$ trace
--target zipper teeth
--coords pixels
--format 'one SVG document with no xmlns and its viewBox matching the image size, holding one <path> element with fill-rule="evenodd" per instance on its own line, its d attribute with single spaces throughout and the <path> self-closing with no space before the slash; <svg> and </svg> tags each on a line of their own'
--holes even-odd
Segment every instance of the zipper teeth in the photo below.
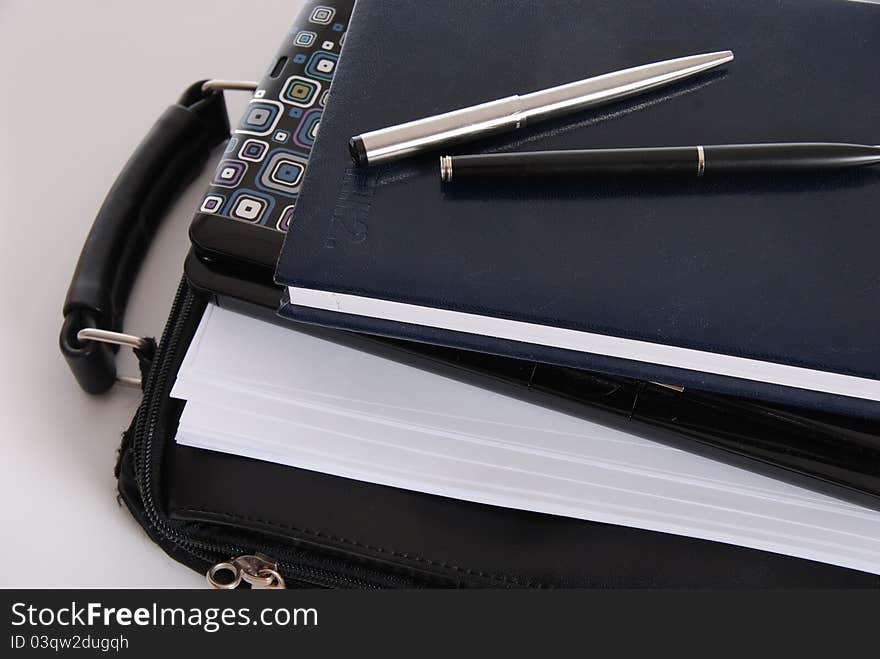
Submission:
<svg viewBox="0 0 880 659">
<path fill-rule="evenodd" d="M 144 388 L 144 403 L 138 411 L 132 448 L 134 452 L 135 474 L 149 523 L 161 534 L 192 555 L 210 563 L 233 556 L 252 552 L 254 548 L 245 548 L 232 545 L 219 545 L 187 537 L 167 525 L 158 513 L 152 494 L 152 449 L 160 401 L 152 392 L 163 390 L 170 369 L 164 355 L 177 349 L 180 338 L 179 319 L 190 312 L 193 305 L 193 297 L 185 282 L 181 281 L 172 304 L 171 318 L 160 342 L 154 364 L 161 364 L 161 368 L 151 370 Z M 322 587 L 348 586 L 362 588 L 377 588 L 376 584 L 359 579 L 339 576 L 331 572 L 286 561 L 278 561 L 285 577 Z"/>
<path fill-rule="evenodd" d="M 211 550 L 208 544 L 184 538 L 181 534 L 170 528 L 161 520 L 152 497 L 152 440 L 155 432 L 158 401 L 152 394 L 167 377 L 168 365 L 163 355 L 177 347 L 179 340 L 177 328 L 179 317 L 189 311 L 192 305 L 192 298 L 186 294 L 184 281 L 180 283 L 172 305 L 172 316 L 167 329 L 161 340 L 154 364 L 162 364 L 160 369 L 151 371 L 144 388 L 145 418 L 139 411 L 134 438 L 143 437 L 143 456 L 138 465 L 140 453 L 135 445 L 135 472 L 149 521 L 162 534 L 176 542 L 196 556 L 210 562 L 213 557 L 187 547 Z M 216 546 L 216 552 L 226 549 L 229 555 L 235 555 L 242 552 L 241 548 Z M 149 425 L 145 435 L 144 424 L 148 421 Z"/>
</svg>

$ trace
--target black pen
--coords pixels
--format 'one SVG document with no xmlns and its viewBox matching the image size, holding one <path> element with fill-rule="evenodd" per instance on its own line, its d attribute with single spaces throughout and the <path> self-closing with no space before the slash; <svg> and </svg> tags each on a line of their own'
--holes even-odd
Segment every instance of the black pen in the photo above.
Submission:
<svg viewBox="0 0 880 659">
<path fill-rule="evenodd" d="M 441 180 L 446 183 L 463 180 L 520 177 L 532 178 L 584 177 L 600 175 L 675 175 L 698 176 L 728 173 L 736 173 L 831 170 L 880 164 L 880 146 L 837 143 L 769 143 L 696 146 L 546 151 L 446 156 L 440 158 Z"/>
</svg>

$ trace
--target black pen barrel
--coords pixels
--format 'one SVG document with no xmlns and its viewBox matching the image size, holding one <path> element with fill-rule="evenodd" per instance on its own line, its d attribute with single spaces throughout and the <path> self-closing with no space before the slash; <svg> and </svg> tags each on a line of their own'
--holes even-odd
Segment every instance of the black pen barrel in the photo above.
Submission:
<svg viewBox="0 0 880 659">
<path fill-rule="evenodd" d="M 696 174 L 696 147 L 664 147 L 660 148 L 640 148 L 548 151 L 499 154 L 484 154 L 457 156 L 451 158 L 451 177 L 446 181 L 455 181 L 479 178 L 496 178 L 519 177 L 531 178 L 548 177 L 574 177 L 604 175 L 673 174 Z"/>
<path fill-rule="evenodd" d="M 702 176 L 706 174 L 828 170 L 880 164 L 880 146 L 830 143 L 776 143 L 760 144 L 608 149 L 544 151 L 497 154 L 482 154 L 442 157 L 440 161 L 441 179 L 446 182 L 479 179 L 506 178 L 551 178 L 634 175 L 679 175 Z"/>
<path fill-rule="evenodd" d="M 703 147 L 705 158 L 705 172 L 755 172 L 778 171 L 807 171 L 837 169 L 871 165 L 880 163 L 880 147 L 855 144 L 831 143 L 779 143 L 773 144 L 721 145 Z"/>
</svg>

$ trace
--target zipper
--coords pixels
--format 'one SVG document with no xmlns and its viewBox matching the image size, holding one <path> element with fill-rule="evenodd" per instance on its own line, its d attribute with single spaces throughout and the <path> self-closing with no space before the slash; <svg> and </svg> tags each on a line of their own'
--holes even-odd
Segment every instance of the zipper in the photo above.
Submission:
<svg viewBox="0 0 880 659">
<path fill-rule="evenodd" d="M 238 556 L 227 561 L 214 564 L 207 572 L 206 577 L 211 588 L 228 590 L 237 588 L 243 579 L 250 584 L 252 589 L 286 589 L 285 581 L 278 571 L 278 564 L 274 559 L 264 554 L 258 554 Z M 217 576 L 227 572 L 233 575 L 227 580 L 221 579 Z"/>
<path fill-rule="evenodd" d="M 254 547 L 246 548 L 232 544 L 214 543 L 188 536 L 169 525 L 160 514 L 152 493 L 153 480 L 154 438 L 162 405 L 162 394 L 165 390 L 171 371 L 167 355 L 176 353 L 180 342 L 183 322 L 192 312 L 194 296 L 183 279 L 175 295 L 169 320 L 159 344 L 153 366 L 145 382 L 143 402 L 137 411 L 131 448 L 133 452 L 135 478 L 143 504 L 147 524 L 157 533 L 180 549 L 211 566 L 206 575 L 211 586 L 229 588 L 228 583 L 239 585 L 242 580 L 258 588 L 284 588 L 285 579 L 320 588 L 379 588 L 380 584 L 399 585 L 413 585 L 390 575 L 363 569 L 363 578 L 358 578 L 295 560 L 296 551 L 274 551 L 284 559 L 278 561 L 267 554 L 255 553 Z M 224 571 L 232 572 L 231 581 L 226 583 L 216 577 Z"/>
</svg>

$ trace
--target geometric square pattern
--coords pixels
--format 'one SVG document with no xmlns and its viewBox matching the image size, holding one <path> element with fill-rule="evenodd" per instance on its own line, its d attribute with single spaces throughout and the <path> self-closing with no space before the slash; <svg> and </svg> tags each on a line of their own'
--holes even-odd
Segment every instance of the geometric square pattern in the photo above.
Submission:
<svg viewBox="0 0 880 659">
<path fill-rule="evenodd" d="M 255 139 L 248 139 L 243 143 L 238 155 L 240 159 L 256 162 L 261 161 L 265 155 L 268 149 L 268 144 L 263 141 Z"/>
<path fill-rule="evenodd" d="M 205 213 L 217 213 L 225 200 L 223 196 L 210 194 L 205 196 L 199 210 Z"/>
<path fill-rule="evenodd" d="M 307 157 L 297 153 L 285 150 L 275 150 L 270 155 L 261 169 L 257 183 L 261 188 L 293 196 L 299 192 L 307 163 Z"/>
<path fill-rule="evenodd" d="M 265 209 L 265 204 L 262 200 L 245 195 L 240 195 L 231 212 L 234 217 L 245 220 L 254 222 L 258 221 Z"/>
<path fill-rule="evenodd" d="M 237 132 L 241 133 L 259 135 L 265 135 L 271 133 L 278 121 L 283 107 L 280 102 L 263 99 L 252 101 L 246 110 L 245 115 L 241 123 Z"/>
<path fill-rule="evenodd" d="M 299 31 L 294 38 L 294 45 L 306 48 L 311 47 L 314 43 L 317 37 L 316 33 L 311 31 Z"/>
<path fill-rule="evenodd" d="M 323 51 L 316 51 L 310 58 L 305 68 L 307 75 L 324 80 L 331 80 L 338 60 L 338 54 Z"/>
<path fill-rule="evenodd" d="M 320 125 L 322 113 L 328 102 L 328 88 L 338 65 L 354 0 L 310 0 L 295 26 L 290 31 L 270 68 L 259 83 L 236 128 L 214 173 L 210 188 L 200 202 L 199 212 L 234 218 L 283 232 L 290 226 L 295 200 L 302 186 L 310 153 Z"/>
<path fill-rule="evenodd" d="M 280 231 L 287 232 L 291 222 L 294 209 L 294 205 L 287 205 L 281 212 L 275 227 Z"/>
<path fill-rule="evenodd" d="M 307 149 L 311 148 L 314 144 L 323 111 L 319 108 L 313 108 L 305 113 L 300 122 L 299 128 L 294 138 L 295 143 Z"/>
<path fill-rule="evenodd" d="M 298 107 L 306 108 L 314 104 L 316 99 L 321 92 L 322 86 L 320 82 L 301 76 L 294 76 L 290 77 L 286 82 L 280 97 L 282 101 Z"/>
<path fill-rule="evenodd" d="M 233 196 L 227 205 L 226 211 L 229 216 L 244 221 L 255 223 L 259 223 L 264 217 L 274 204 L 272 198 L 250 190 L 240 189 Z"/>
<path fill-rule="evenodd" d="M 212 185 L 224 187 L 237 187 L 247 169 L 247 163 L 236 160 L 222 160 L 217 167 L 212 181 Z"/>
<path fill-rule="evenodd" d="M 326 6 L 316 6 L 313 10 L 309 18 L 310 22 L 323 25 L 327 25 L 331 22 L 336 12 L 335 8 Z"/>
</svg>

